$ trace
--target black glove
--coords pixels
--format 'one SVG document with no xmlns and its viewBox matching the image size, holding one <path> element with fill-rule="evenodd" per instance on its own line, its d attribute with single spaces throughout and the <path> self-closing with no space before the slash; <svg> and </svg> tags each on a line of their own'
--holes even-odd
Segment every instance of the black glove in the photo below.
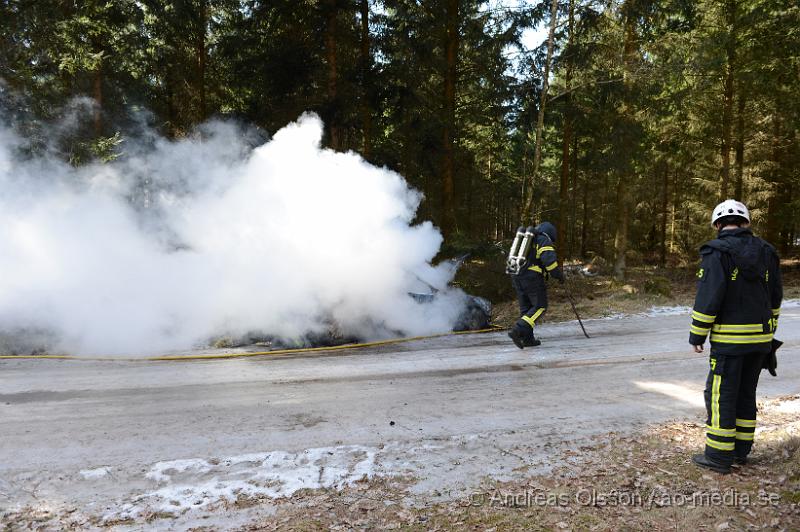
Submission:
<svg viewBox="0 0 800 532">
<path fill-rule="evenodd" d="M 784 343 L 776 339 L 773 339 L 771 352 L 765 357 L 762 365 L 762 369 L 767 369 L 772 376 L 777 376 L 776 370 L 777 368 L 777 358 L 776 353 L 778 348 L 780 348 Z"/>
</svg>

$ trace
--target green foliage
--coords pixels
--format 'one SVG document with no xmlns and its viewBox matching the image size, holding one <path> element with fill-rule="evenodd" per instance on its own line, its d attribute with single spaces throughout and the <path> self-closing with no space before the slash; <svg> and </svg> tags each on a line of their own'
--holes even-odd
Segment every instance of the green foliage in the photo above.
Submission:
<svg viewBox="0 0 800 532">
<path fill-rule="evenodd" d="M 535 131 L 547 47 L 526 50 L 520 41 L 523 30 L 548 24 L 550 1 L 497 2 L 458 0 L 455 123 L 446 115 L 445 88 L 448 0 L 368 0 L 368 34 L 362 33 L 363 0 L 135 0 L 73 2 L 0 0 L 0 103 L 5 117 L 36 145 L 52 144 L 46 124 L 66 114 L 77 98 L 94 98 L 96 105 L 55 143 L 74 165 L 117 157 L 123 139 L 147 123 L 168 136 L 184 136 L 210 117 L 232 117 L 273 132 L 306 111 L 318 112 L 338 133 L 337 149 L 359 151 L 371 162 L 397 170 L 426 195 L 418 217 L 443 223 L 442 171 L 446 128 L 453 126 L 456 224 L 448 249 L 467 249 L 508 238 L 517 225 L 523 193 L 532 185 L 538 221 L 558 218 L 563 155 L 568 154 L 566 227 L 559 250 L 568 254 L 612 258 L 621 207 L 630 201 L 629 250 L 633 259 L 656 263 L 672 255 L 693 255 L 697 245 L 709 236 L 708 211 L 721 198 L 723 175 L 727 171 L 727 196 L 737 194 L 752 207 L 756 228 L 788 252 L 798 237 L 800 194 L 800 98 L 800 6 L 788 0 L 618 0 L 607 2 L 561 0 L 543 137 L 540 176 L 531 184 Z M 566 152 L 562 143 L 569 123 L 574 130 Z"/>
<path fill-rule="evenodd" d="M 113 136 L 107 137 L 99 137 L 88 140 L 89 141 L 77 142 L 74 146 L 74 150 L 70 155 L 69 162 L 75 166 L 79 166 L 88 162 L 97 161 L 105 163 L 113 161 L 122 155 L 118 150 L 119 146 L 123 143 L 124 139 L 120 133 L 116 132 Z"/>
<path fill-rule="evenodd" d="M 669 279 L 659 276 L 655 276 L 645 280 L 643 288 L 645 293 L 670 297 L 672 296 L 672 291 Z"/>
</svg>

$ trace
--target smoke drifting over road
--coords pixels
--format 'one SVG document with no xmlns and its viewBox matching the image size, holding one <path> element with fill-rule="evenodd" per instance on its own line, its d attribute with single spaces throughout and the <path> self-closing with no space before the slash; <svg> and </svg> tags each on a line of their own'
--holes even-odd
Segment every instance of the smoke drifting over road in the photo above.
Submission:
<svg viewBox="0 0 800 532">
<path fill-rule="evenodd" d="M 131 354 L 194 347 L 217 335 L 242 335 L 252 331 L 287 339 L 324 331 L 334 323 L 342 333 L 369 340 L 399 334 L 416 335 L 450 330 L 464 306 L 465 294 L 446 287 L 454 271 L 430 264 L 443 239 L 429 222 L 411 226 L 420 197 L 398 174 L 369 165 L 356 154 L 319 149 L 323 127 L 317 116 L 305 115 L 275 134 L 270 142 L 249 150 L 240 129 L 221 123 L 206 125 L 202 137 L 174 142 L 150 137 L 146 149 L 127 142 L 124 156 L 113 163 L 75 168 L 53 158 L 21 159 L 15 151 L 21 141 L 7 128 L 0 129 L 0 331 L 45 330 L 57 338 L 56 349 L 85 354 Z M 419 278 L 443 290 L 433 303 L 421 304 L 406 295 L 410 291 L 428 291 Z"/>
</svg>

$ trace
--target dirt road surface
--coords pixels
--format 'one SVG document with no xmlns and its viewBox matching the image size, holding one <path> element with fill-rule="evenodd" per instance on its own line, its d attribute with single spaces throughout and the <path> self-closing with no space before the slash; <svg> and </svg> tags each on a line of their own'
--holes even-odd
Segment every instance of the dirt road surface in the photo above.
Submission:
<svg viewBox="0 0 800 532">
<path fill-rule="evenodd" d="M 200 525 L 229 528 L 270 512 L 274 502 L 301 489 L 336 488 L 367 479 L 387 477 L 405 479 L 415 503 L 465 496 L 486 478 L 505 479 L 532 472 L 547 472 L 568 448 L 578 448 L 609 432 L 632 433 L 674 419 L 703 420 L 702 394 L 708 357 L 689 353 L 687 311 L 587 321 L 591 339 L 584 339 L 576 323 L 547 324 L 540 329 L 542 347 L 519 351 L 503 333 L 452 336 L 367 349 L 291 357 L 262 357 L 184 362 L 34 360 L 0 360 L 0 515 L 20 525 L 40 514 L 46 526 L 113 527 L 120 530 L 180 530 Z M 800 304 L 789 305 L 783 309 L 778 337 L 787 343 L 780 353 L 779 378 L 762 375 L 760 398 L 797 393 L 800 389 Z M 230 504 L 247 499 L 259 504 Z"/>
</svg>

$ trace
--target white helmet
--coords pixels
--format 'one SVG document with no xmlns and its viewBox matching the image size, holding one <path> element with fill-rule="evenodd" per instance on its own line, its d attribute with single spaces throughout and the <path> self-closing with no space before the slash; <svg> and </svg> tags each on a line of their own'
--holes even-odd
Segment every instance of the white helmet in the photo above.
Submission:
<svg viewBox="0 0 800 532">
<path fill-rule="evenodd" d="M 742 203 L 732 199 L 728 199 L 717 205 L 712 212 L 711 222 L 712 228 L 718 220 L 726 216 L 739 216 L 745 219 L 750 223 L 750 216 L 748 208 Z"/>
</svg>

